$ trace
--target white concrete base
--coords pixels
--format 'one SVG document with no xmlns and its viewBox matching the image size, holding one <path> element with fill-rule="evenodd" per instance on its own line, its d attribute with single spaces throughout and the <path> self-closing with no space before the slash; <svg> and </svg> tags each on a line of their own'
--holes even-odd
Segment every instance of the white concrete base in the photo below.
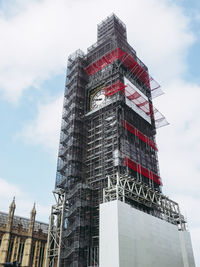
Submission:
<svg viewBox="0 0 200 267">
<path fill-rule="evenodd" d="M 194 259 L 191 241 L 189 232 L 185 231 L 178 231 L 178 228 L 174 225 L 133 208 L 129 205 L 116 200 L 111 202 L 104 203 L 100 205 L 100 267 L 180 267 L 195 267 Z"/>
</svg>

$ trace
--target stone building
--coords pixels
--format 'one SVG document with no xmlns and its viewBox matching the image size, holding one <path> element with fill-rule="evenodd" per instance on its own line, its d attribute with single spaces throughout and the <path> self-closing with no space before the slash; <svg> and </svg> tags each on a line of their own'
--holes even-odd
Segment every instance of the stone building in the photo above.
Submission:
<svg viewBox="0 0 200 267">
<path fill-rule="evenodd" d="M 36 221 L 35 220 L 36 214 L 35 203 L 30 215 L 30 219 L 17 216 L 14 215 L 15 210 L 16 206 L 14 197 L 9 209 L 9 213 L 0 212 L 0 266 L 2 267 L 5 262 L 12 262 L 16 261 L 21 263 L 21 266 L 26 267 L 42 267 L 45 265 L 45 261 L 46 247 L 48 231 L 48 224 Z"/>
</svg>

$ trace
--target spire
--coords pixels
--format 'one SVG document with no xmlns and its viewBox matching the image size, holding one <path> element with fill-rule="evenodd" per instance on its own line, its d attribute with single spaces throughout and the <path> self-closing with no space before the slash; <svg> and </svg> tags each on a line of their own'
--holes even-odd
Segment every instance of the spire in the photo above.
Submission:
<svg viewBox="0 0 200 267">
<path fill-rule="evenodd" d="M 30 214 L 30 220 L 29 231 L 32 235 L 34 228 L 36 214 L 36 205 L 34 201 L 34 204 Z"/>
<path fill-rule="evenodd" d="M 16 207 L 15 200 L 15 195 L 13 198 L 13 202 L 12 200 L 10 207 L 9 208 L 9 217 L 13 217 L 14 216 L 14 212 Z"/>
<path fill-rule="evenodd" d="M 35 201 L 31 212 L 31 216 L 35 215 L 34 216 L 37 214 L 36 213 L 36 206 Z"/>
<path fill-rule="evenodd" d="M 11 209 L 14 210 L 15 210 L 16 207 L 15 202 L 15 195 L 13 198 L 13 202 L 12 200 L 10 207 L 10 211 Z"/>
<path fill-rule="evenodd" d="M 8 230 L 12 229 L 11 228 L 14 216 L 15 208 L 16 208 L 15 201 L 15 197 L 14 197 L 12 202 L 11 203 L 10 207 L 9 208 L 9 212 L 8 216 L 7 225 Z"/>
</svg>

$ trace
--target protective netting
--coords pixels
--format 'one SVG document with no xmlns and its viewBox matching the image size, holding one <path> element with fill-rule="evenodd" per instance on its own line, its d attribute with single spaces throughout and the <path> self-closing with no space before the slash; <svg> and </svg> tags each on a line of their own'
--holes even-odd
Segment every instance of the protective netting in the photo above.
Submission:
<svg viewBox="0 0 200 267">
<path fill-rule="evenodd" d="M 155 124 L 156 128 L 159 128 L 169 125 L 168 121 L 166 119 L 162 113 L 160 112 L 155 108 L 154 109 L 154 116 Z"/>
<path fill-rule="evenodd" d="M 153 117 L 152 105 L 150 104 L 148 100 L 141 95 L 135 88 L 128 84 L 126 86 L 125 94 L 128 99 L 134 102 L 137 107 L 138 107 L 143 111 L 149 116 Z"/>
<path fill-rule="evenodd" d="M 105 96 L 108 97 L 118 92 L 119 91 L 123 92 L 125 95 L 125 90 L 126 84 L 125 86 L 122 82 L 118 80 L 118 81 L 104 88 Z"/>
<path fill-rule="evenodd" d="M 158 151 L 158 149 L 154 141 L 152 140 L 148 137 L 142 133 L 136 128 L 125 120 L 123 120 L 123 126 L 126 130 L 130 132 L 136 136 L 141 140 L 150 146 L 156 151 Z"/>
<path fill-rule="evenodd" d="M 120 91 L 139 108 L 149 116 L 150 118 L 155 120 L 156 129 L 157 128 L 158 128 L 168 125 L 168 123 L 163 114 L 158 111 L 149 101 L 132 86 L 128 84 L 126 85 L 125 85 L 120 81 L 118 79 L 118 81 L 104 88 L 104 90 L 106 97 L 108 97 Z"/>
<path fill-rule="evenodd" d="M 138 173 L 139 173 L 147 178 L 151 179 L 153 181 L 158 184 L 162 186 L 162 182 L 160 177 L 156 174 L 148 169 L 145 168 L 138 163 L 129 158 L 125 156 L 124 157 L 125 165 L 129 168 L 137 172 Z"/>
<path fill-rule="evenodd" d="M 125 53 L 119 48 L 117 48 L 112 51 L 106 54 L 102 57 L 85 68 L 86 73 L 90 76 L 94 74 L 106 66 L 110 64 L 115 61 L 115 60 L 121 58 Z"/>
<path fill-rule="evenodd" d="M 151 89 L 152 98 L 156 97 L 164 93 L 162 91 L 160 88 L 160 85 L 153 79 L 145 68 L 144 64 L 141 61 L 136 55 L 133 58 L 128 52 L 124 52 L 119 48 L 117 48 L 112 51 L 106 54 L 102 57 L 91 64 L 87 67 L 85 69 L 86 73 L 90 76 L 94 74 L 105 67 L 113 62 L 118 59 L 120 60 L 122 64 L 126 66 L 135 77 L 136 78 L 142 82 L 150 91 Z"/>
</svg>

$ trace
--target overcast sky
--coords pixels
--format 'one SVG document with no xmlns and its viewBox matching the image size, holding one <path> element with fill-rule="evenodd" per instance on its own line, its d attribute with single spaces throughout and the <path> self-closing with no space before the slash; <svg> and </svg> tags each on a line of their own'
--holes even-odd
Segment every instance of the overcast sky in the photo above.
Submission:
<svg viewBox="0 0 200 267">
<path fill-rule="evenodd" d="M 7 211 L 14 194 L 16 198 L 16 214 L 28 217 L 35 200 L 38 220 L 48 221 L 50 206 L 53 201 L 51 192 L 54 187 L 59 136 L 65 78 L 65 71 L 68 55 L 79 48 L 86 52 L 87 47 L 96 42 L 96 34 L 97 24 L 113 12 L 126 24 L 129 42 L 137 52 L 137 54 L 148 67 L 153 77 L 160 83 L 165 94 L 155 99 L 154 104 L 166 117 L 170 125 L 157 130 L 157 141 L 159 149 L 160 170 L 163 183 L 163 192 L 171 198 L 179 202 L 182 212 L 187 218 L 193 244 L 197 267 L 200 266 L 200 217 L 199 213 L 200 201 L 200 104 L 200 77 L 199 73 L 200 65 L 200 0 L 109 0 L 11 0 L 0 0 L 0 123 L 1 127 L 0 150 L 0 211 Z"/>
</svg>

